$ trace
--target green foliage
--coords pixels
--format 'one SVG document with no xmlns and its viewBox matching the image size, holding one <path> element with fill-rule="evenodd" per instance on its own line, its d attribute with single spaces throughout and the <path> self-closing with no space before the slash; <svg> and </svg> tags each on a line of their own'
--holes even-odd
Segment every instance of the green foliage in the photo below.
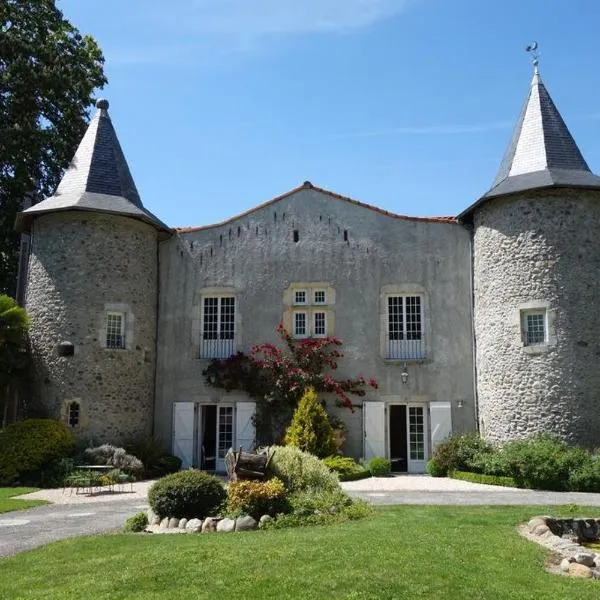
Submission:
<svg viewBox="0 0 600 600">
<path fill-rule="evenodd" d="M 353 459 L 349 457 L 337 456 L 331 456 L 323 460 L 324 463 L 329 469 L 337 474 L 340 481 L 351 481 L 358 480 L 370 477 L 371 475 L 370 471 L 359 464 Z"/>
<path fill-rule="evenodd" d="M 585 492 L 591 492 L 600 493 L 600 456 L 590 455 L 577 469 L 572 471 L 569 475 L 569 482 L 568 486 L 570 490 Z"/>
<path fill-rule="evenodd" d="M 364 501 L 351 499 L 343 490 L 339 489 L 334 491 L 326 490 L 305 490 L 294 492 L 289 498 L 292 512 L 287 514 L 279 515 L 275 521 L 267 522 L 265 529 L 277 529 L 315 525 L 326 525 L 364 518 L 372 514 L 372 508 Z"/>
<path fill-rule="evenodd" d="M 125 444 L 125 448 L 128 453 L 140 459 L 143 465 L 143 474 L 144 478 L 156 478 L 179 471 L 181 467 L 182 461 L 177 457 L 165 452 L 163 444 L 157 438 L 150 436 L 145 436 L 136 440 L 131 440 Z"/>
<path fill-rule="evenodd" d="M 133 474 L 141 474 L 143 470 L 143 463 L 136 457 L 127 453 L 125 449 L 108 444 L 103 444 L 101 446 L 86 448 L 84 452 L 85 456 L 95 465 L 110 465 Z"/>
<path fill-rule="evenodd" d="M 295 447 L 321 458 L 337 454 L 337 446 L 333 435 L 333 431 L 328 419 L 327 413 L 319 401 L 314 388 L 309 387 L 302 396 L 294 413 L 291 423 L 284 436 L 284 444 Z"/>
<path fill-rule="evenodd" d="M 471 471 L 475 470 L 473 464 L 474 458 L 484 453 L 492 451 L 490 445 L 481 438 L 478 433 L 471 433 L 454 435 L 436 446 L 432 458 L 434 461 L 431 467 L 435 472 L 437 476 L 447 476 L 448 472 L 456 470 L 465 471 Z"/>
<path fill-rule="evenodd" d="M 148 520 L 146 512 L 139 512 L 127 519 L 124 529 L 127 532 L 143 532 L 148 525 Z"/>
<path fill-rule="evenodd" d="M 368 468 L 372 476 L 379 477 L 384 477 L 389 475 L 391 471 L 391 460 L 381 457 L 374 457 L 369 460 Z"/>
<path fill-rule="evenodd" d="M 280 513 L 284 513 L 288 511 L 289 507 L 286 496 L 286 491 L 283 482 L 275 477 L 267 481 L 239 481 L 230 483 L 227 490 L 228 510 L 233 512 L 238 511 L 243 514 L 247 514 L 258 520 L 261 516 L 266 514 L 274 516 Z"/>
<path fill-rule="evenodd" d="M 161 518 L 167 517 L 186 518 L 200 518 L 213 515 L 214 511 L 220 508 L 226 497 L 226 493 L 219 479 L 212 475 L 196 470 L 187 470 L 168 475 L 157 481 L 150 489 L 148 495 L 148 501 L 153 511 Z"/>
<path fill-rule="evenodd" d="M 69 163 L 82 137 L 87 121 L 87 109 L 91 105 L 93 90 L 107 83 L 103 71 L 103 56 L 95 41 L 90 36 L 83 36 L 65 19 L 53 1 L 27 0 L 3 0 L 0 4 L 0 54 L 2 66 L 0 70 L 0 129 L 2 133 L 0 147 L 0 291 L 14 294 L 17 272 L 19 237 L 13 230 L 16 213 L 20 210 L 23 199 L 49 196 L 55 190 L 63 170 Z"/>
<path fill-rule="evenodd" d="M 449 474 L 450 476 L 455 479 L 477 483 L 500 486 L 513 487 L 518 487 L 515 481 L 510 477 L 468 472 L 454 471 Z"/>
<path fill-rule="evenodd" d="M 337 475 L 331 472 L 323 462 L 313 455 L 304 452 L 292 446 L 274 446 L 269 449 L 274 453 L 268 468 L 269 476 L 279 478 L 284 484 L 288 492 L 308 489 L 333 491 L 339 488 L 339 481 Z"/>
<path fill-rule="evenodd" d="M 439 459 L 434 456 L 427 462 L 426 469 L 429 475 L 433 477 L 446 477 L 448 474 L 448 470 L 441 464 Z"/>
<path fill-rule="evenodd" d="M 44 469 L 50 467 L 52 463 L 68 456 L 73 448 L 73 439 L 71 433 L 65 425 L 58 421 L 47 419 L 32 419 L 13 423 L 0 432 L 0 483 L 4 485 L 19 481 L 35 483 L 39 480 Z"/>
</svg>

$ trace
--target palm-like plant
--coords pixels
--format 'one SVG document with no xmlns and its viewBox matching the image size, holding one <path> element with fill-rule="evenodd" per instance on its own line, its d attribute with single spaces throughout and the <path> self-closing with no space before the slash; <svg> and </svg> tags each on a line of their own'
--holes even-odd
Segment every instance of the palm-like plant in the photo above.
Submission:
<svg viewBox="0 0 600 600">
<path fill-rule="evenodd" d="M 25 310 L 19 306 L 14 299 L 6 295 L 0 295 L 0 405 L 4 405 L 0 417 L 4 427 L 6 423 L 9 405 L 15 403 L 17 389 L 26 369 L 27 363 L 26 342 L 29 320 Z"/>
</svg>

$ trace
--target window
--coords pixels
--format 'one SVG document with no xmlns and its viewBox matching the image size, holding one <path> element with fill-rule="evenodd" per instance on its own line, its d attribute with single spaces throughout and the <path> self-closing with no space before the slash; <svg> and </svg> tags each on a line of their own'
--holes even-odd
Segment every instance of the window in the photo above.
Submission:
<svg viewBox="0 0 600 600">
<path fill-rule="evenodd" d="M 212 297 L 204 297 L 202 304 L 202 322 L 200 358 L 227 358 L 233 354 L 234 350 L 235 326 L 235 298 L 231 296 L 216 296 Z"/>
<path fill-rule="evenodd" d="M 307 303 L 306 296 L 306 291 L 304 290 L 296 290 L 294 293 L 294 304 L 299 305 L 303 305 Z"/>
<path fill-rule="evenodd" d="M 224 459 L 227 452 L 233 445 L 233 407 L 229 406 L 219 406 L 219 413 L 218 438 L 218 455 L 219 459 Z"/>
<path fill-rule="evenodd" d="M 425 460 L 424 420 L 424 413 L 422 407 L 409 407 L 409 433 L 410 455 L 410 460 Z"/>
<path fill-rule="evenodd" d="M 117 349 L 125 349 L 125 314 L 121 312 L 109 312 L 106 316 L 106 348 Z"/>
<path fill-rule="evenodd" d="M 315 290 L 314 293 L 314 304 L 325 304 L 326 302 L 326 295 L 325 290 Z"/>
<path fill-rule="evenodd" d="M 314 318 L 313 329 L 313 335 L 316 337 L 324 337 L 327 335 L 326 318 L 326 312 L 316 312 L 312 314 Z"/>
<path fill-rule="evenodd" d="M 524 345 L 529 346 L 540 345 L 546 343 L 546 311 L 540 309 L 538 310 L 524 311 L 522 315 L 522 321 Z"/>
<path fill-rule="evenodd" d="M 294 312 L 294 337 L 307 337 L 307 331 L 306 312 Z"/>
<path fill-rule="evenodd" d="M 80 406 L 78 402 L 73 402 L 68 405 L 67 416 L 67 423 L 69 427 L 75 427 L 79 425 L 80 419 Z"/>
<path fill-rule="evenodd" d="M 424 358 L 425 352 L 423 330 L 422 295 L 390 295 L 387 299 L 387 335 L 388 339 L 387 358 L 392 359 L 417 359 Z"/>
</svg>

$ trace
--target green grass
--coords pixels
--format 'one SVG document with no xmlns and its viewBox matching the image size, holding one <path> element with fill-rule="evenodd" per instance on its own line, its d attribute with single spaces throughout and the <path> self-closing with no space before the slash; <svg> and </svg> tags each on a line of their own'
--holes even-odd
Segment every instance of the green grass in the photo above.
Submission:
<svg viewBox="0 0 600 600">
<path fill-rule="evenodd" d="M 377 510 L 373 518 L 333 526 L 233 534 L 171 535 L 119 534 L 68 540 L 0 561 L 0 599 L 170 599 L 295 599 L 406 599 L 481 600 L 512 599 L 551 600 L 597 600 L 600 596 L 600 581 L 575 580 L 546 573 L 543 569 L 545 550 L 519 536 L 514 526 L 538 514 L 573 515 L 573 507 L 487 507 L 397 506 Z M 577 515 L 595 515 L 599 509 L 577 509 Z"/>
<path fill-rule="evenodd" d="M 26 500 L 14 499 L 11 497 L 37 491 L 37 488 L 28 488 L 24 487 L 12 488 L 6 488 L 0 487 L 0 513 L 12 512 L 37 506 L 47 504 L 47 502 L 42 500 Z"/>
</svg>

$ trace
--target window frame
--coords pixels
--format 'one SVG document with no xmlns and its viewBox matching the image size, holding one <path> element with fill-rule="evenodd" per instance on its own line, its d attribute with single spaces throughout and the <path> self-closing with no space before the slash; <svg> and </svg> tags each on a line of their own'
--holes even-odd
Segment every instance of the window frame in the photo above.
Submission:
<svg viewBox="0 0 600 600">
<path fill-rule="evenodd" d="M 235 353 L 238 332 L 237 313 L 239 309 L 236 295 L 232 293 L 216 293 L 208 292 L 201 295 L 199 309 L 200 313 L 198 337 L 199 342 L 197 357 L 201 359 L 226 358 Z M 208 301 L 216 301 L 214 328 L 207 330 L 208 318 L 207 305 Z M 229 307 L 224 306 L 224 300 L 232 300 Z M 230 317 L 225 320 L 224 316 Z M 212 346 L 211 350 L 207 349 Z M 207 337 L 210 335 L 215 337 Z"/>
<path fill-rule="evenodd" d="M 293 328 L 292 337 L 296 339 L 304 339 L 310 337 L 309 321 L 308 317 L 309 311 L 303 310 L 295 310 L 292 314 L 292 324 Z M 304 334 L 297 333 L 297 317 L 301 316 L 301 314 L 304 318 Z"/>
<path fill-rule="evenodd" d="M 327 322 L 328 322 L 327 316 L 327 312 L 324 310 L 316 310 L 312 312 L 312 337 L 317 338 L 326 338 L 328 330 Z M 316 323 L 317 315 L 323 315 L 323 321 L 324 333 L 316 333 L 317 325 Z"/>
<path fill-rule="evenodd" d="M 548 337 L 547 314 L 546 309 L 541 308 L 539 309 L 530 309 L 522 311 L 522 322 L 523 346 L 530 347 L 541 346 L 547 344 Z M 531 326 L 529 320 L 534 317 L 540 317 L 541 325 L 541 339 L 530 340 L 530 336 L 539 335 L 540 332 L 537 327 Z"/>
<path fill-rule="evenodd" d="M 127 350 L 126 321 L 127 319 L 125 311 L 107 310 L 105 313 L 105 334 L 104 345 L 105 349 L 114 350 Z M 119 317 L 120 321 L 120 333 L 117 334 L 111 331 L 113 328 L 109 326 L 109 320 L 114 317 Z M 114 336 L 116 335 L 120 336 L 121 341 L 120 345 L 111 345 L 109 342 L 109 336 Z"/>
<path fill-rule="evenodd" d="M 306 289 L 302 288 L 298 289 L 294 289 L 293 292 L 293 303 L 291 303 L 295 306 L 306 306 L 309 304 L 308 299 L 308 294 Z M 303 294 L 304 296 L 304 300 L 302 301 L 298 301 L 297 296 L 297 294 Z"/>
<path fill-rule="evenodd" d="M 313 291 L 313 304 L 319 306 L 323 306 L 327 305 L 327 294 L 325 289 L 319 288 L 315 288 Z M 319 302 L 316 297 L 318 293 L 322 293 L 323 295 L 323 300 Z"/>
</svg>

